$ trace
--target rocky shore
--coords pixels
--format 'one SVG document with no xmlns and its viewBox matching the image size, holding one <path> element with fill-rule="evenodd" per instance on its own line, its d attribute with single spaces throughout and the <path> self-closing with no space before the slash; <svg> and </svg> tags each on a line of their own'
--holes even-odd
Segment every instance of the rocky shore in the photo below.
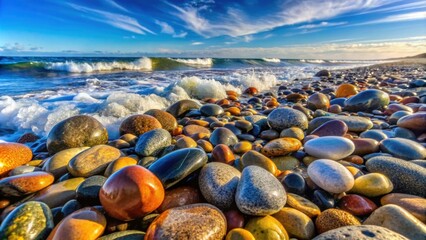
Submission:
<svg viewBox="0 0 426 240">
<path fill-rule="evenodd" d="M 225 239 L 230 240 L 245 239 L 426 239 L 426 61 L 412 59 L 401 62 L 348 70 L 334 71 L 322 70 L 310 79 L 297 79 L 262 93 L 253 87 L 245 89 L 241 95 L 234 91 L 227 91 L 224 99 L 205 98 L 179 101 L 165 109 L 153 109 L 142 114 L 129 116 L 120 124 L 120 139 L 109 139 L 107 129 L 93 117 L 80 115 L 69 118 L 55 125 L 46 138 L 29 133 L 20 137 L 17 143 L 0 143 L 0 239 Z"/>
</svg>

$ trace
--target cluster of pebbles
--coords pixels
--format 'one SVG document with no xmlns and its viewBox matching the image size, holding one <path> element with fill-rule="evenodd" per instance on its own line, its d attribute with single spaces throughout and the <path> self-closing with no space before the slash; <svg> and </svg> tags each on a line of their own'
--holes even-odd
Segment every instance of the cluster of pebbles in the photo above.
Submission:
<svg viewBox="0 0 426 240">
<path fill-rule="evenodd" d="M 143 114 L 130 116 L 121 123 L 119 139 L 109 140 L 105 127 L 93 117 L 82 115 L 72 117 L 57 124 L 44 139 L 30 133 L 23 135 L 16 143 L 0 143 L 0 239 L 245 239 L 426 239 L 426 117 L 425 66 L 387 66 L 338 71 L 332 74 L 326 70 L 320 71 L 313 79 L 298 79 L 267 92 L 259 93 L 255 87 L 247 88 L 241 96 L 229 90 L 225 99 L 180 100 L 165 110 L 152 109 Z"/>
</svg>

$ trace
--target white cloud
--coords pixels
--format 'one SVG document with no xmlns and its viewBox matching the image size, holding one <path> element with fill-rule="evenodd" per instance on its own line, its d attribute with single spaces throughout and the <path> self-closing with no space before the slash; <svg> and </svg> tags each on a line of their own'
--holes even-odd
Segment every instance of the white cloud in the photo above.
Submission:
<svg viewBox="0 0 426 240">
<path fill-rule="evenodd" d="M 245 42 L 247 43 L 250 42 L 255 38 L 251 35 L 247 35 L 243 36 L 244 43 Z"/>
<path fill-rule="evenodd" d="M 401 22 L 402 21 L 410 21 L 417 20 L 426 19 L 426 11 L 418 11 L 420 12 L 415 12 L 400 14 L 391 15 L 380 19 L 365 22 L 348 25 L 349 26 L 355 26 L 366 25 L 382 23 Z"/>
<path fill-rule="evenodd" d="M 105 0 L 107 4 L 108 4 L 122 11 L 129 12 L 129 10 L 128 10 L 124 7 L 113 0 Z"/>
<path fill-rule="evenodd" d="M 183 31 L 181 33 L 177 34 L 173 34 L 173 37 L 176 38 L 185 38 L 186 37 L 188 33 Z"/>
<path fill-rule="evenodd" d="M 348 22 L 324 22 L 326 21 L 315 24 L 310 24 L 299 26 L 298 29 L 310 29 L 314 28 L 329 27 L 343 25 L 347 23 Z"/>
<path fill-rule="evenodd" d="M 128 16 L 95 9 L 82 6 L 71 3 L 68 3 L 68 5 L 77 10 L 86 13 L 84 16 L 91 20 L 107 24 L 116 28 L 124 30 L 138 34 L 145 34 L 146 31 L 152 34 L 156 34 L 140 24 L 137 20 L 133 18 Z"/>
<path fill-rule="evenodd" d="M 201 45 L 205 43 L 202 42 L 194 42 L 190 44 L 195 46 L 196 45 Z"/>
<path fill-rule="evenodd" d="M 267 31 L 278 27 L 300 23 L 326 19 L 340 15 L 344 13 L 369 9 L 384 5 L 389 3 L 389 1 L 383 0 L 360 0 L 356 1 L 348 0 L 324 0 L 320 1 L 314 0 L 301 0 L 297 1 L 287 1 L 277 8 L 277 12 L 269 14 L 259 19 L 251 17 L 241 10 L 233 7 L 227 7 L 225 11 L 221 13 L 209 14 L 202 14 L 203 9 L 192 6 L 181 7 L 171 3 L 167 3 L 175 10 L 172 14 L 181 20 L 186 28 L 204 37 L 213 37 L 225 35 L 236 37 Z M 208 19 L 207 16 L 214 16 Z"/>
<path fill-rule="evenodd" d="M 393 6 L 385 7 L 374 9 L 371 10 L 358 13 L 357 15 L 374 13 L 381 12 L 391 12 L 404 11 L 418 9 L 426 8 L 426 1 L 422 0 L 420 1 L 418 1 L 404 4 L 400 4 Z"/>
<path fill-rule="evenodd" d="M 162 33 L 171 34 L 175 34 L 175 31 L 173 27 L 168 24 L 168 23 L 157 20 L 155 20 L 155 23 L 161 27 L 161 31 Z"/>
</svg>

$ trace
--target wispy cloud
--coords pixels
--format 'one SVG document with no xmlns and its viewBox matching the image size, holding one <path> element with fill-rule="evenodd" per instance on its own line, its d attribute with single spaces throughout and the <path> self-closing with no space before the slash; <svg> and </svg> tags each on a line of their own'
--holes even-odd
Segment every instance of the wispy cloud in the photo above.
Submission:
<svg viewBox="0 0 426 240">
<path fill-rule="evenodd" d="M 155 23 L 161 27 L 161 31 L 162 33 L 171 34 L 175 34 L 175 31 L 173 27 L 168 24 L 168 23 L 157 20 L 155 20 Z"/>
<path fill-rule="evenodd" d="M 190 44 L 195 46 L 196 45 L 201 45 L 205 43 L 202 42 L 194 42 Z"/>
<path fill-rule="evenodd" d="M 348 23 L 346 22 L 328 22 L 324 21 L 316 24 L 311 24 L 303 25 L 296 28 L 300 29 L 307 29 L 318 28 L 329 27 L 343 25 Z"/>
<path fill-rule="evenodd" d="M 115 8 L 125 12 L 129 12 L 129 10 L 124 7 L 113 0 L 105 0 L 108 5 L 109 3 L 109 5 L 114 7 Z"/>
<path fill-rule="evenodd" d="M 410 21 L 417 20 L 426 19 L 426 11 L 418 11 L 420 12 L 415 12 L 400 14 L 391 15 L 380 19 L 369 21 L 347 25 L 348 26 L 357 26 L 374 24 L 385 23 L 397 22 L 406 21 Z"/>
<path fill-rule="evenodd" d="M 184 31 L 183 31 L 178 34 L 176 33 L 172 35 L 172 37 L 177 38 L 185 38 L 186 37 L 188 33 Z"/>
<path fill-rule="evenodd" d="M 421 1 L 417 1 L 409 3 L 394 5 L 396 6 L 383 7 L 357 13 L 356 15 L 368 14 L 372 13 L 385 12 L 390 12 L 405 11 L 418 9 L 422 9 L 426 8 L 426 1 L 422 0 Z"/>
<path fill-rule="evenodd" d="M 171 3 L 165 2 L 174 9 L 171 14 L 181 20 L 186 28 L 206 38 L 227 35 L 233 37 L 248 35 L 266 31 L 282 26 L 327 19 L 349 12 L 365 10 L 388 4 L 389 0 L 360 0 L 356 1 L 330 0 L 316 1 L 318 0 L 300 0 L 298 1 L 286 1 L 286 4 L 282 4 L 282 8 L 278 7 L 276 11 L 264 16 L 260 20 L 251 16 L 239 8 L 231 7 L 225 7 L 225 11 L 212 14 L 205 14 L 201 13 L 206 9 L 186 5 L 182 7 Z"/>
<path fill-rule="evenodd" d="M 39 51 L 43 49 L 42 47 L 26 45 L 16 42 L 12 44 L 10 43 L 5 44 L 1 46 L 0 47 L 0 52 L 12 52 L 10 53 L 17 52 L 22 52 L 29 51 L 34 52 Z"/>
<path fill-rule="evenodd" d="M 86 13 L 84 16 L 89 19 L 95 21 L 110 25 L 116 28 L 124 30 L 138 34 L 144 34 L 148 32 L 152 34 L 156 34 L 144 26 L 143 26 L 134 18 L 125 15 L 113 13 L 106 11 L 90 8 L 75 4 L 71 3 L 66 3 L 70 6 L 76 10 Z"/>
</svg>

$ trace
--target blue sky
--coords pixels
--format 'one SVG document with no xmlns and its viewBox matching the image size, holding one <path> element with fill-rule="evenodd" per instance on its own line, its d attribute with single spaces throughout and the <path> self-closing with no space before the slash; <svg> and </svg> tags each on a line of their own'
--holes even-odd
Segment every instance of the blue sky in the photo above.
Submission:
<svg viewBox="0 0 426 240">
<path fill-rule="evenodd" d="M 102 55 L 139 56 L 143 55 L 158 56 L 215 57 L 268 57 L 291 58 L 372 59 L 405 56 L 426 52 L 426 0 L 412 1 L 406 0 L 166 0 L 36 0 L 0 0 L 0 55 Z"/>
</svg>

